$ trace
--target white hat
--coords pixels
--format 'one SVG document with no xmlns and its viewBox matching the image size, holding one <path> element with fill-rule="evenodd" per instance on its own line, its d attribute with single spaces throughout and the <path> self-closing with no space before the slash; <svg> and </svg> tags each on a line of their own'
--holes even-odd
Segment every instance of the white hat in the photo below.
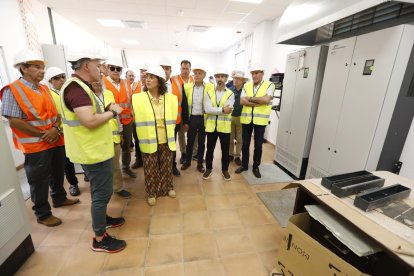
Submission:
<svg viewBox="0 0 414 276">
<path fill-rule="evenodd" d="M 234 70 L 232 73 L 231 77 L 234 78 L 241 78 L 248 79 L 245 76 L 245 75 L 244 71 L 238 70 Z"/>
<path fill-rule="evenodd" d="M 157 66 L 150 66 L 152 67 L 148 68 L 146 73 L 149 74 L 155 75 L 161 78 L 165 81 L 166 81 L 166 76 L 165 71 L 161 68 L 163 67 Z"/>
<path fill-rule="evenodd" d="M 21 65 L 20 64 L 32 61 L 45 63 L 43 58 L 41 56 L 30 50 L 26 49 L 27 50 L 23 50 L 16 54 L 14 58 L 14 67 L 17 68 Z"/>
<path fill-rule="evenodd" d="M 196 64 L 196 65 L 192 67 L 192 71 L 194 72 L 196 70 L 200 70 L 206 73 L 206 71 L 205 67 L 201 64 L 197 63 L 199 64 Z"/>
<path fill-rule="evenodd" d="M 46 70 L 44 80 L 45 78 L 46 82 L 49 82 L 53 77 L 64 74 L 66 75 L 66 73 L 64 71 L 57 67 L 50 67 Z"/>
<path fill-rule="evenodd" d="M 264 71 L 264 67 L 262 65 L 256 64 L 252 64 L 250 68 L 249 67 L 249 72 L 260 71 Z"/>
<path fill-rule="evenodd" d="M 111 65 L 119 67 L 124 67 L 120 58 L 118 57 L 112 56 L 114 57 L 109 58 L 106 62 L 107 65 Z"/>
<path fill-rule="evenodd" d="M 148 70 L 149 64 L 148 62 L 143 62 L 141 66 L 138 68 L 141 70 Z"/>
<path fill-rule="evenodd" d="M 215 69 L 214 74 L 214 76 L 219 74 L 223 74 L 228 76 L 229 75 L 227 69 L 226 70 L 223 66 L 219 66 Z"/>
<path fill-rule="evenodd" d="M 73 53 L 69 54 L 68 60 L 69 61 L 67 62 L 74 63 L 80 60 L 81 59 L 101 60 L 106 60 L 102 56 L 92 51 L 84 51 L 86 52 L 78 53 Z"/>
<path fill-rule="evenodd" d="M 171 61 L 168 57 L 162 56 L 164 57 L 161 57 L 159 61 L 159 65 L 164 66 L 170 66 L 171 68 L 172 64 Z"/>
</svg>

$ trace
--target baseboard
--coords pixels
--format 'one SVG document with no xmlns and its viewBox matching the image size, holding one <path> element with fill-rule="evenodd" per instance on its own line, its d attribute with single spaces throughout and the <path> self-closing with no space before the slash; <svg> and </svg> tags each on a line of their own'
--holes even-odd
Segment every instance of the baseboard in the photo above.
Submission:
<svg viewBox="0 0 414 276">
<path fill-rule="evenodd" d="M 34 251 L 34 247 L 33 242 L 30 235 L 29 234 L 26 238 L 14 251 L 0 266 L 0 275 L 14 275 L 18 270 L 31 255 Z"/>
</svg>

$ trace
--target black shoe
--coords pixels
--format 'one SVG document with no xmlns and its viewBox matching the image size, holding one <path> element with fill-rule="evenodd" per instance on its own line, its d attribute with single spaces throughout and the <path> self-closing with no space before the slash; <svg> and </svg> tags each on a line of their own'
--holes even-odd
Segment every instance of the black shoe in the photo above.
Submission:
<svg viewBox="0 0 414 276">
<path fill-rule="evenodd" d="M 198 161 L 198 157 L 199 156 L 195 155 L 193 157 L 192 155 L 192 160 L 197 161 Z"/>
<path fill-rule="evenodd" d="M 255 177 L 260 178 L 261 178 L 261 174 L 259 168 L 255 168 L 257 169 L 253 169 L 252 171 L 255 176 Z"/>
<path fill-rule="evenodd" d="M 184 164 L 186 161 L 186 154 L 183 153 L 182 155 L 181 153 L 180 164 Z"/>
<path fill-rule="evenodd" d="M 136 162 L 131 165 L 131 169 L 136 169 L 142 167 L 143 167 L 143 165 L 142 161 L 140 162 Z"/>
<path fill-rule="evenodd" d="M 109 217 L 111 216 L 106 216 L 106 229 L 110 228 L 114 228 L 122 226 L 125 222 L 125 219 L 121 217 L 117 218 Z"/>
<path fill-rule="evenodd" d="M 234 156 L 229 156 L 229 162 L 230 162 L 234 160 Z"/>
<path fill-rule="evenodd" d="M 205 171 L 202 176 L 202 178 L 206 180 L 210 178 L 212 174 L 212 170 L 208 170 L 209 169 L 205 170 Z"/>
<path fill-rule="evenodd" d="M 124 240 L 120 240 L 112 237 L 107 233 L 105 233 L 102 240 L 99 242 L 94 238 L 93 237 L 92 249 L 93 251 L 100 252 L 114 253 L 122 251 L 126 246 L 126 242 Z"/>
<path fill-rule="evenodd" d="M 191 165 L 191 163 L 185 163 L 181 166 L 181 170 L 185 170 L 189 168 Z"/>
<path fill-rule="evenodd" d="M 85 182 L 89 182 L 89 178 L 85 175 L 87 174 L 84 175 L 84 180 Z"/>
<path fill-rule="evenodd" d="M 238 157 L 237 156 L 234 160 L 235 164 L 239 166 L 243 165 L 242 164 L 242 162 L 240 158 Z"/>
<path fill-rule="evenodd" d="M 133 172 L 128 168 L 129 169 L 125 169 L 124 168 L 123 173 L 131 177 L 132 178 L 136 178 L 136 174 Z"/>
<path fill-rule="evenodd" d="M 181 174 L 179 170 L 178 171 L 177 167 L 173 167 L 173 175 L 176 176 L 180 176 Z"/>
<path fill-rule="evenodd" d="M 237 168 L 235 172 L 237 174 L 239 174 L 243 172 L 243 171 L 247 171 L 248 170 L 242 167 L 244 166 L 241 166 Z"/>
<path fill-rule="evenodd" d="M 206 173 L 204 172 L 206 171 L 203 165 L 202 164 L 198 164 L 197 166 L 197 170 L 202 173 Z"/>
<path fill-rule="evenodd" d="M 76 196 L 80 195 L 80 191 L 78 186 L 77 184 L 75 185 L 70 185 L 69 190 L 70 195 L 72 196 Z"/>
<path fill-rule="evenodd" d="M 123 189 L 124 190 L 118 191 L 120 192 L 115 192 L 116 194 L 124 198 L 130 198 L 132 196 L 131 193 Z"/>
</svg>

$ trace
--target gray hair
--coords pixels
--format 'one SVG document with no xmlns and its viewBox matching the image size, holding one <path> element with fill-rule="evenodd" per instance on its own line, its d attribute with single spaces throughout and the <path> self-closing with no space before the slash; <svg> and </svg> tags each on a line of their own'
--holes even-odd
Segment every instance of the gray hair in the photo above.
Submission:
<svg viewBox="0 0 414 276">
<path fill-rule="evenodd" d="M 74 62 L 71 62 L 71 67 L 74 71 L 79 70 L 82 66 L 83 65 L 91 60 L 90 58 L 82 58 Z"/>
</svg>

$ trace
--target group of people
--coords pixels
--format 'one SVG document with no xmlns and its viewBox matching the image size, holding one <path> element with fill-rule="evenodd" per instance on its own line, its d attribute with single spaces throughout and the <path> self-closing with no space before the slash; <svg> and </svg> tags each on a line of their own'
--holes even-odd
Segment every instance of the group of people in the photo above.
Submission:
<svg viewBox="0 0 414 276">
<path fill-rule="evenodd" d="M 171 76 L 172 64 L 168 58 L 163 58 L 153 66 L 144 65 L 140 68 L 140 81 L 135 81 L 135 73 L 131 70 L 124 70 L 121 61 L 116 58 L 106 59 L 89 53 L 73 56 L 68 60 L 74 72 L 69 79 L 61 68 L 51 67 L 45 71 L 45 61 L 37 54 L 27 49 L 16 55 L 14 67 L 21 73 L 22 77 L 0 89 L 1 112 L 8 120 L 13 133 L 13 142 L 25 155 L 24 165 L 29 183 L 34 210 L 38 223 L 48 226 L 58 226 L 62 221 L 53 215 L 48 200 L 49 186 L 54 208 L 78 203 L 80 199 L 68 199 L 63 185 L 65 173 L 69 185 L 69 193 L 74 197 L 80 193 L 73 163 L 80 164 L 85 173 L 85 178 L 90 182 L 92 203 L 91 207 L 92 227 L 95 234 L 92 244 L 93 251 L 118 252 L 125 248 L 126 241 L 109 236 L 105 229 L 123 225 L 125 221 L 123 217 L 114 218 L 107 215 L 107 206 L 113 193 L 128 199 L 132 194 L 123 187 L 122 173 L 132 178 L 137 178 L 132 170 L 143 166 L 148 205 L 156 205 L 157 198 L 163 196 L 176 197 L 172 178 L 181 174 L 176 161 L 176 141 L 178 136 L 181 154 L 181 171 L 190 168 L 192 159 L 197 161 L 197 169 L 205 180 L 212 176 L 215 145 L 219 139 L 221 148 L 221 173 L 225 181 L 230 181 L 229 162 L 234 161 L 239 166 L 234 173 L 239 173 L 248 170 L 251 137 L 254 130 L 253 175 L 261 177 L 259 167 L 261 159 L 265 128 L 268 123 L 275 86 L 271 82 L 263 80 L 264 69 L 260 67 L 251 67 L 252 82 L 248 82 L 244 72 L 236 70 L 231 73 L 232 81 L 229 86 L 229 72 L 221 67 L 214 71 L 215 84 L 203 82 L 208 71 L 201 65 L 191 67 L 191 61 L 183 60 L 180 65 L 181 75 Z M 131 166 L 131 151 L 132 137 L 135 145 L 135 161 Z M 125 79 L 120 78 L 123 70 L 125 71 Z M 41 84 L 43 79 L 50 87 Z"/>
</svg>

